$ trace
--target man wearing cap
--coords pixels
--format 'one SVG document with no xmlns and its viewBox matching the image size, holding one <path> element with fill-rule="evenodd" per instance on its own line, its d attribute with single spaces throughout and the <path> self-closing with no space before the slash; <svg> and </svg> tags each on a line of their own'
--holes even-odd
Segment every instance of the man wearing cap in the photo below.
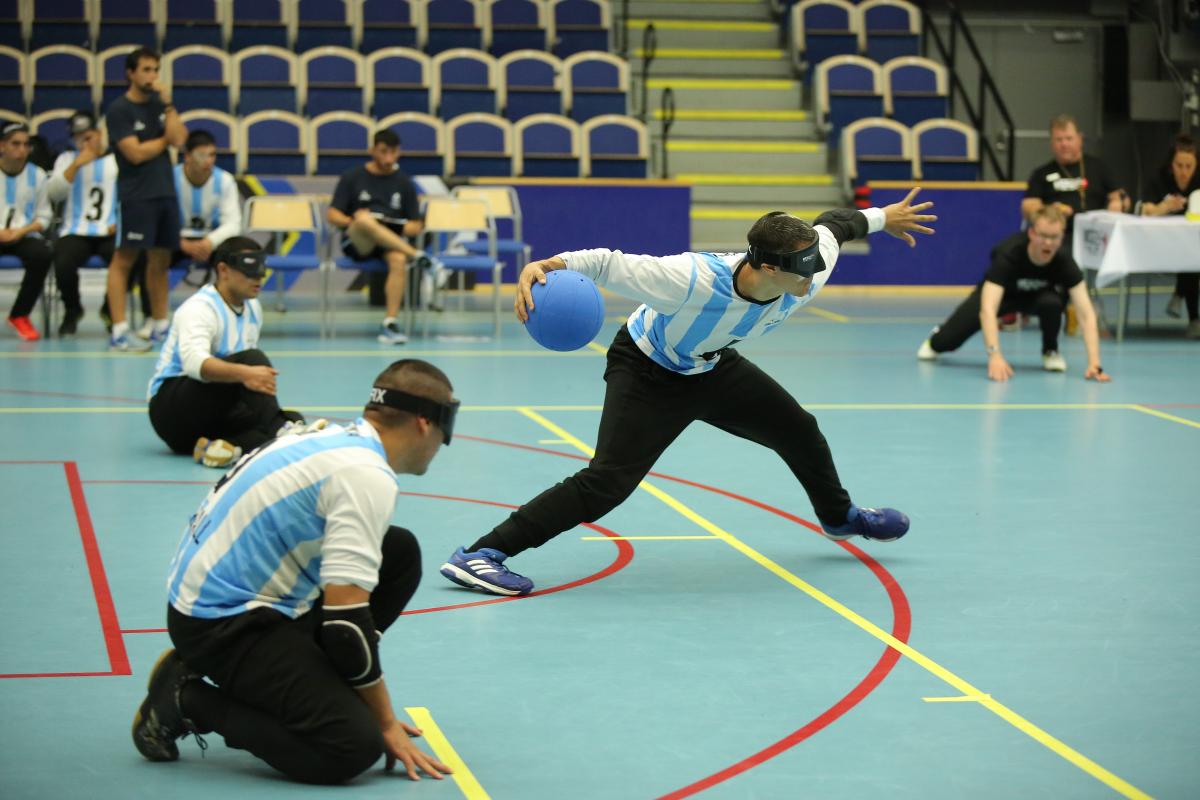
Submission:
<svg viewBox="0 0 1200 800">
<path fill-rule="evenodd" d="M 69 123 L 75 149 L 64 152 L 56 160 L 47 188 L 51 202 L 64 202 L 61 226 L 54 250 L 55 279 L 63 300 L 64 314 L 59 329 L 59 336 L 74 335 L 84 311 L 80 298 L 78 270 L 93 256 L 98 256 L 107 265 L 112 259 L 115 239 L 117 162 L 114 155 L 105 152 L 104 143 L 93 113 L 80 109 L 71 116 Z"/>
<path fill-rule="evenodd" d="M 923 213 L 932 203 L 911 204 L 919 189 L 914 189 L 901 201 L 883 208 L 833 210 L 820 215 L 811 225 L 780 210 L 763 215 L 748 231 L 746 252 L 722 254 L 692 252 L 662 257 L 596 249 L 569 252 L 527 265 L 520 274 L 514 309 L 522 323 L 537 313 L 531 290 L 534 282 L 545 283 L 548 270 L 574 269 L 610 290 L 641 302 L 608 347 L 605 396 L 594 455 L 588 466 L 538 495 L 468 547 L 460 547 L 440 569 L 444 577 L 460 585 L 497 595 L 524 595 L 533 589 L 533 580 L 510 571 L 503 562 L 510 556 L 541 545 L 581 523 L 597 520 L 622 503 L 633 492 L 665 450 L 691 423 L 701 421 L 776 452 L 790 469 L 810 501 L 826 537 L 838 541 L 857 536 L 878 541 L 893 541 L 907 534 L 910 519 L 895 509 L 858 508 L 840 481 L 830 448 L 814 419 L 783 386 L 736 351 L 733 345 L 769 334 L 810 301 L 831 276 L 843 242 L 883 231 L 916 246 L 911 232 L 931 234 L 935 216 Z"/>
<path fill-rule="evenodd" d="M 188 133 L 158 79 L 160 56 L 149 48 L 137 48 L 126 59 L 127 92 L 112 102 L 107 112 L 107 124 L 119 170 L 117 184 L 119 208 L 116 248 L 109 270 L 107 293 L 113 328 L 108 348 L 118 351 L 143 351 L 166 338 L 169 325 L 168 271 L 171 255 L 180 243 L 180 220 L 168 146 L 182 147 Z M 153 320 L 149 342 L 131 332 L 126 314 L 126 295 L 133 266 L 142 251 L 146 253 L 147 284 Z"/>
<path fill-rule="evenodd" d="M 216 272 L 216 282 L 202 288 L 180 306 L 148 388 L 150 421 L 156 433 L 175 453 L 190 454 L 204 466 L 226 467 L 246 452 L 271 439 L 290 421 L 303 421 L 297 413 L 282 411 L 276 399 L 276 371 L 257 345 L 262 321 L 262 307 L 257 298 L 265 273 L 265 254 L 254 240 L 242 236 L 226 240 L 213 255 Z"/>
<path fill-rule="evenodd" d="M 30 138 L 28 126 L 21 122 L 9 122 L 0 127 L 0 170 L 3 174 L 4 190 L 0 195 L 0 255 L 16 256 L 24 265 L 24 273 L 17 296 L 7 318 L 8 325 L 25 341 L 35 341 L 41 337 L 28 317 L 43 289 L 52 258 L 50 249 L 41 234 L 49 228 L 52 215 L 46 191 L 47 178 L 43 170 L 30 162 Z"/>
</svg>

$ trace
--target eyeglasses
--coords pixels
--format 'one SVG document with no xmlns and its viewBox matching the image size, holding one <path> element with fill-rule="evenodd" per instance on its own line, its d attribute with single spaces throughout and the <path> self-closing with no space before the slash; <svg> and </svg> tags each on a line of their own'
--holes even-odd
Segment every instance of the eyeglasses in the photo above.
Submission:
<svg viewBox="0 0 1200 800">
<path fill-rule="evenodd" d="M 1044 242 L 1051 243 L 1061 242 L 1063 239 L 1063 233 L 1046 234 L 1035 230 L 1033 232 L 1034 237 Z"/>
</svg>

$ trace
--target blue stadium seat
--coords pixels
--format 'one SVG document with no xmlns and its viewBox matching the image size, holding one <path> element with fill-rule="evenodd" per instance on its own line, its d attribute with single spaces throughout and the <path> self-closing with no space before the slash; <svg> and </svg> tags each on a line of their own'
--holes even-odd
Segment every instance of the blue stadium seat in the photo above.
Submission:
<svg viewBox="0 0 1200 800">
<path fill-rule="evenodd" d="M 624 60 L 612 54 L 597 52 L 581 52 L 568 57 L 563 62 L 565 104 L 569 106 L 571 118 L 581 123 L 593 117 L 606 114 L 623 115 L 627 113 L 627 98 L 629 86 L 628 65 Z"/>
<path fill-rule="evenodd" d="M 590 119 L 582 125 L 584 155 L 583 166 L 584 177 L 607 178 L 646 178 L 649 151 L 647 131 L 644 124 L 633 118 L 614 115 L 604 115 Z"/>
<path fill-rule="evenodd" d="M 0 109 L 10 111 L 23 117 L 26 111 L 26 98 L 25 94 L 26 80 L 26 56 L 18 50 L 8 46 L 0 45 Z"/>
<path fill-rule="evenodd" d="M 308 172 L 318 175 L 340 175 L 352 168 L 362 165 L 368 160 L 375 123 L 370 117 L 357 113 L 335 111 L 319 115 L 310 121 L 309 140 L 312 146 L 309 152 Z"/>
<path fill-rule="evenodd" d="M 520 177 L 562 177 L 577 178 L 581 176 L 581 132 L 579 124 L 563 116 L 551 114 L 535 114 L 522 119 L 514 124 L 516 147 L 514 159 L 514 174 Z"/>
<path fill-rule="evenodd" d="M 980 178 L 980 163 L 978 147 L 978 132 L 967 124 L 952 119 L 927 119 L 912 126 L 913 160 L 915 165 L 914 178 L 920 180 L 972 181 Z"/>
<path fill-rule="evenodd" d="M 123 45 L 132 45 L 146 46 L 157 51 L 158 43 L 156 4 L 151 0 L 98 0 L 98 22 L 97 49 L 102 50 Z"/>
<path fill-rule="evenodd" d="M 549 49 L 550 16 L 546 5 L 538 0 L 492 0 L 487 7 L 486 12 L 491 31 L 490 53 L 498 57 L 515 51 L 528 49 L 545 51 Z"/>
<path fill-rule="evenodd" d="M 844 127 L 841 134 L 841 154 L 844 175 L 848 191 L 871 180 L 912 180 L 913 174 L 911 131 L 901 123 L 882 117 L 872 117 L 854 121 Z"/>
<path fill-rule="evenodd" d="M 612 24 L 610 6 L 602 0 L 553 0 L 551 10 L 553 28 L 557 41 L 552 50 L 560 59 L 584 51 L 608 51 Z"/>
<path fill-rule="evenodd" d="M 176 48 L 189 45 L 204 45 L 225 49 L 224 14 L 224 4 L 220 4 L 215 0 L 165 0 L 165 29 L 163 47 L 168 52 Z"/>
<path fill-rule="evenodd" d="M 818 128 L 826 133 L 830 146 L 835 147 L 840 140 L 840 130 L 848 123 L 861 118 L 883 116 L 884 104 L 882 71 L 878 64 L 863 57 L 851 55 L 838 55 L 826 59 L 817 66 L 814 81 L 814 94 Z"/>
<path fill-rule="evenodd" d="M 443 51 L 432 58 L 433 82 L 431 101 L 441 118 L 448 120 L 463 114 L 476 112 L 490 114 L 495 113 L 497 105 L 497 63 L 493 57 L 482 51 L 464 48 Z"/>
<path fill-rule="evenodd" d="M 92 45 L 87 0 L 32 0 L 31 17 L 30 49 L 35 50 L 56 45 L 66 45 L 90 49 Z"/>
<path fill-rule="evenodd" d="M 425 7 L 427 34 L 426 52 L 433 55 L 449 50 L 461 48 L 484 49 L 487 39 L 485 32 L 487 23 L 481 3 L 477 0 L 428 0 Z"/>
<path fill-rule="evenodd" d="M 846 0 L 804 0 L 792 7 L 789 17 L 793 49 L 798 55 L 806 83 L 812 83 L 818 65 L 829 57 L 840 55 L 856 55 L 859 51 L 859 17 L 854 5 Z"/>
<path fill-rule="evenodd" d="M 181 112 L 196 109 L 212 109 L 228 113 L 231 109 L 230 89 L 232 72 L 232 62 L 230 56 L 223 51 L 206 45 L 190 45 L 175 49 L 164 56 L 162 73 L 164 81 L 168 81 L 172 88 L 172 101 Z"/>
<path fill-rule="evenodd" d="M 430 57 L 414 49 L 395 47 L 375 51 L 366 57 L 366 102 L 373 115 L 380 118 L 403 111 L 429 112 L 432 69 Z"/>
<path fill-rule="evenodd" d="M 945 67 L 929 59 L 916 56 L 900 56 L 883 65 L 883 76 L 885 96 L 885 114 L 911 127 L 922 120 L 946 118 L 948 110 L 948 75 Z"/>
<path fill-rule="evenodd" d="M 229 51 L 235 53 L 248 47 L 270 46 L 284 48 L 290 47 L 285 6 L 282 0 L 232 0 L 231 13 L 232 25 L 230 35 Z"/>
<path fill-rule="evenodd" d="M 520 50 L 506 54 L 499 59 L 498 68 L 498 101 L 506 118 L 513 122 L 533 114 L 561 114 L 563 109 L 562 84 L 563 64 L 557 57 L 545 52 L 534 50 Z"/>
<path fill-rule="evenodd" d="M 309 145 L 307 124 L 303 118 L 293 113 L 275 110 L 266 110 L 253 113 L 243 118 L 240 125 L 240 147 L 238 151 L 239 173 L 257 175 L 301 175 L 306 174 Z"/>
<path fill-rule="evenodd" d="M 237 114 L 242 115 L 261 110 L 281 110 L 294 113 L 297 109 L 297 86 L 299 75 L 298 57 L 293 53 L 275 46 L 257 46 L 239 51 L 233 57 L 233 71 L 237 89 Z"/>
<path fill-rule="evenodd" d="M 60 152 L 74 147 L 69 126 L 70 117 L 75 113 L 75 109 L 63 108 L 49 110 L 36 115 L 29 121 L 30 129 L 32 133 L 41 135 L 53 152 Z"/>
<path fill-rule="evenodd" d="M 401 141 L 400 169 L 410 175 L 443 175 L 445 171 L 446 147 L 445 125 L 441 120 L 429 114 L 411 111 L 394 114 L 380 120 L 379 127 L 396 131 Z"/>
<path fill-rule="evenodd" d="M 300 72 L 304 87 L 304 96 L 302 100 L 306 115 L 311 117 L 331 111 L 346 111 L 362 113 L 364 109 L 364 60 L 361 54 L 348 48 L 328 46 L 311 49 L 300 56 Z"/>
<path fill-rule="evenodd" d="M 360 12 L 362 28 L 361 51 L 368 54 L 384 48 L 399 47 L 424 50 L 426 41 L 425 7 L 421 0 L 363 0 Z"/>
<path fill-rule="evenodd" d="M 31 110 L 33 114 L 52 109 L 68 108 L 75 109 L 93 109 L 94 60 L 91 52 L 79 47 L 62 45 L 44 47 L 30 54 L 27 71 L 31 94 Z"/>
<path fill-rule="evenodd" d="M 25 47 L 23 24 L 21 18 L 21 7 L 23 0 L 0 0 L 0 46 L 12 48 L 23 52 Z"/>
<path fill-rule="evenodd" d="M 512 176 L 512 124 L 497 115 L 482 113 L 462 114 L 446 124 L 446 134 L 450 147 L 447 159 L 446 174 L 463 177 L 497 176 L 502 177 Z"/>
<path fill-rule="evenodd" d="M 858 7 L 860 40 L 860 49 L 868 58 L 883 64 L 896 57 L 920 55 L 921 18 L 918 9 L 912 4 L 903 0 L 867 0 Z"/>
<path fill-rule="evenodd" d="M 96 76 L 101 83 L 100 111 L 102 115 L 112 101 L 126 92 L 128 88 L 128 83 L 125 72 L 125 61 L 132 48 L 128 45 L 107 48 L 98 53 L 95 58 L 96 66 Z"/>
<path fill-rule="evenodd" d="M 197 109 L 180 113 L 180 119 L 189 131 L 204 129 L 213 136 L 217 147 L 217 165 L 231 174 L 238 174 L 237 154 L 240 150 L 240 133 L 236 119 L 224 111 L 209 109 Z"/>
<path fill-rule="evenodd" d="M 347 0 L 298 0 L 295 6 L 296 32 L 295 51 L 301 54 L 316 47 L 332 46 L 352 48 L 357 46 L 353 21 L 353 5 Z"/>
</svg>

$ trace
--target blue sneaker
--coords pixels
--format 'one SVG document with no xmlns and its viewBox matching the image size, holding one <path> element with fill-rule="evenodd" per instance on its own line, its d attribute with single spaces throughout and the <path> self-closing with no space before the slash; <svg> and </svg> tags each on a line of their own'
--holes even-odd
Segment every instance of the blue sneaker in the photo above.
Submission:
<svg viewBox="0 0 1200 800">
<path fill-rule="evenodd" d="M 152 330 L 147 340 L 151 343 L 152 346 L 160 346 L 166 342 L 170 333 L 170 325 L 166 328 L 161 330 Z"/>
<path fill-rule="evenodd" d="M 131 331 L 127 331 L 119 336 L 110 336 L 108 349 L 111 351 L 128 352 L 147 352 L 153 347 L 151 343 L 139 337 Z"/>
<path fill-rule="evenodd" d="M 503 596 L 516 596 L 529 594 L 533 588 L 533 582 L 528 578 L 510 571 L 502 562 L 509 557 L 502 552 L 491 548 L 482 548 L 476 552 L 465 552 L 463 547 L 459 547 L 446 563 L 440 569 L 441 574 L 451 581 L 461 586 Z"/>
<path fill-rule="evenodd" d="M 866 539 L 884 542 L 894 541 L 904 536 L 908 531 L 910 524 L 909 517 L 896 509 L 886 508 L 878 509 L 862 508 L 852 505 L 847 515 L 847 522 L 840 526 L 832 527 L 822 524 L 825 537 L 835 541 L 843 541 L 855 536 L 861 536 Z"/>
</svg>

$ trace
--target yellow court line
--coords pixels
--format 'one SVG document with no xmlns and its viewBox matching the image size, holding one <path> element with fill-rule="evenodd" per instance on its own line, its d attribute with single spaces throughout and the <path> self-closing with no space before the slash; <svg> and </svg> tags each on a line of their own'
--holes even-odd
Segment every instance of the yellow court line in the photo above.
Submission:
<svg viewBox="0 0 1200 800">
<path fill-rule="evenodd" d="M 776 563 L 657 487 L 643 480 L 638 486 L 674 510 L 788 583 L 933 674 L 965 695 L 980 698 L 980 704 L 1055 753 L 1106 785 L 1127 797 L 1149 800 L 1148 795 L 1046 732 L 939 664 Z M 592 449 L 564 429 L 526 407 L 519 412 L 566 440 L 570 439 L 575 447 L 590 456 L 595 454 Z"/>
<path fill-rule="evenodd" d="M 985 695 L 971 696 L 932 697 L 923 697 L 922 700 L 926 702 L 979 702 L 985 699 L 991 699 L 991 695 Z"/>
<path fill-rule="evenodd" d="M 607 355 L 608 348 L 595 342 L 589 342 L 587 345 L 588 348 L 603 355 Z"/>
<path fill-rule="evenodd" d="M 647 536 L 589 536 L 581 537 L 581 541 L 650 541 L 687 540 L 719 540 L 718 537 L 710 535 L 663 535 L 659 536 L 649 535 Z"/>
<path fill-rule="evenodd" d="M 542 445 L 549 444 L 571 444 L 565 440 L 559 439 L 539 439 L 537 443 Z"/>
<path fill-rule="evenodd" d="M 468 800 L 490 800 L 489 796 L 454 749 L 432 717 L 427 708 L 421 707 L 406 707 L 405 712 L 412 718 L 413 722 L 422 732 L 422 736 L 439 759 L 452 769 L 451 777 Z"/>
<path fill-rule="evenodd" d="M 1195 421 L 1173 415 L 1137 404 L 1131 404 L 1128 408 L 1143 413 L 1188 426 L 1200 429 L 1200 422 Z"/>
<path fill-rule="evenodd" d="M 810 306 L 803 307 L 807 312 L 826 319 L 837 322 L 844 323 L 850 322 L 850 318 L 844 315 L 821 308 Z"/>
</svg>

